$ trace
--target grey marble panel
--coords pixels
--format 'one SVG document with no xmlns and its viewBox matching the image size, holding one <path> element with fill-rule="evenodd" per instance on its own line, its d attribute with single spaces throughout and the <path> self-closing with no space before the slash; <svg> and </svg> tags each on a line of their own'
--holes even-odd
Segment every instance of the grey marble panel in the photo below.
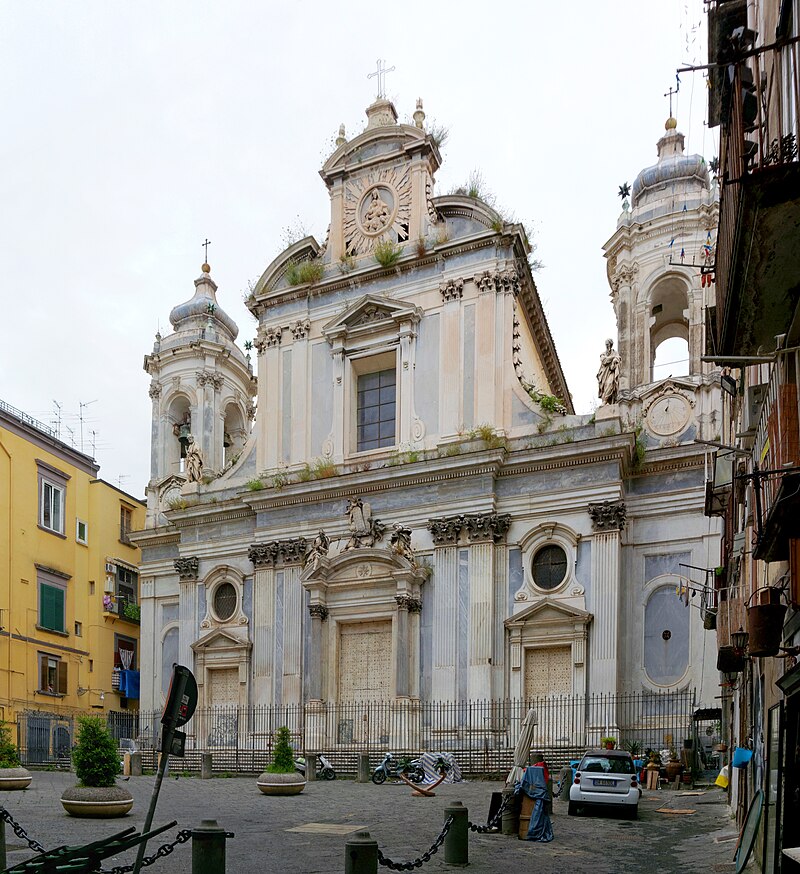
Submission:
<svg viewBox="0 0 800 874">
<path fill-rule="evenodd" d="M 531 410 L 512 392 L 512 427 L 535 426 L 537 423 L 543 419 Z"/>
<path fill-rule="evenodd" d="M 423 317 L 419 323 L 414 378 L 416 413 L 425 425 L 427 434 L 438 434 L 440 430 L 439 415 L 439 351 L 440 347 L 439 326 L 439 313 Z"/>
<path fill-rule="evenodd" d="M 467 701 L 468 691 L 469 647 L 469 550 L 461 549 L 458 553 L 458 593 L 457 616 L 457 693 L 459 701 Z"/>
<path fill-rule="evenodd" d="M 546 494 L 562 490 L 572 490 L 577 491 L 596 484 L 619 483 L 618 470 L 615 464 L 598 463 L 591 465 L 581 465 L 576 467 L 525 474 L 513 477 L 500 477 L 497 482 L 497 493 L 498 497 L 535 493 Z"/>
<path fill-rule="evenodd" d="M 273 672 L 274 682 L 274 705 L 278 707 L 282 706 L 283 698 L 284 626 L 284 592 L 285 572 L 277 571 L 275 575 L 276 588 L 274 641 L 274 668 Z"/>
<path fill-rule="evenodd" d="M 201 635 L 201 623 L 207 612 L 207 590 L 205 585 L 199 584 L 197 587 L 197 601 L 196 632 L 196 636 L 198 639 Z"/>
<path fill-rule="evenodd" d="M 311 663 L 310 658 L 311 636 L 311 623 L 309 615 L 309 609 L 311 594 L 308 590 L 304 590 L 302 594 L 302 613 L 301 618 L 302 652 L 301 679 L 302 686 L 301 695 L 303 701 L 307 701 L 309 696 L 310 680 L 308 676 L 308 670 Z"/>
<path fill-rule="evenodd" d="M 242 608 L 243 613 L 247 618 L 252 635 L 253 623 L 253 577 L 246 577 L 243 581 Z"/>
<path fill-rule="evenodd" d="M 422 609 L 420 615 L 420 682 L 419 693 L 422 700 L 427 701 L 431 700 L 432 690 L 433 646 L 434 622 L 434 594 L 436 583 L 435 575 L 432 575 L 421 589 Z M 433 567 L 433 556 L 429 553 L 424 559 Z"/>
<path fill-rule="evenodd" d="M 509 575 L 508 601 L 506 618 L 510 617 L 513 613 L 514 599 L 514 595 L 522 586 L 524 582 L 524 570 L 522 560 L 522 553 L 520 549 L 516 547 L 510 547 L 508 551 Z"/>
<path fill-rule="evenodd" d="M 703 488 L 703 472 L 702 468 L 667 472 L 660 475 L 637 477 L 626 482 L 626 490 L 632 495 L 661 493 L 675 490 L 695 488 L 699 490 Z"/>
<path fill-rule="evenodd" d="M 475 304 L 466 304 L 463 309 L 463 337 L 462 400 L 463 410 L 462 421 L 465 428 L 471 428 L 476 424 L 474 420 L 475 356 Z"/>
<path fill-rule="evenodd" d="M 173 622 L 177 622 L 179 617 L 179 604 L 165 604 L 161 606 L 162 620 L 162 627 L 163 627 Z"/>
<path fill-rule="evenodd" d="M 141 548 L 141 563 L 144 564 L 150 562 L 162 561 L 166 559 L 173 559 L 179 557 L 179 548 L 177 543 Z"/>
<path fill-rule="evenodd" d="M 646 583 L 659 576 L 666 574 L 679 574 L 690 577 L 691 573 L 687 568 L 681 568 L 679 564 L 691 564 L 691 552 L 671 552 L 662 554 L 650 555 L 645 556 L 644 561 L 645 572 L 644 577 L 644 582 Z"/>
<path fill-rule="evenodd" d="M 292 348 L 282 351 L 282 382 L 281 405 L 282 423 L 281 428 L 282 460 L 287 463 L 291 461 L 292 391 Z"/>
<path fill-rule="evenodd" d="M 313 345 L 311 355 L 311 408 L 312 412 L 311 421 L 311 452 L 316 457 L 322 455 L 322 444 L 331 432 L 333 417 L 333 365 L 328 342 L 324 341 Z"/>
<path fill-rule="evenodd" d="M 578 543 L 577 550 L 575 574 L 577 581 L 584 587 L 587 601 L 591 598 L 592 585 L 591 562 L 591 557 L 592 543 L 588 540 L 582 540 Z"/>
<path fill-rule="evenodd" d="M 245 534 L 253 534 L 255 526 L 255 515 L 241 518 L 219 522 L 211 522 L 181 529 L 181 541 L 182 545 L 197 543 L 205 544 L 210 541 L 218 541 Z M 176 551 L 175 558 L 178 555 Z"/>
<path fill-rule="evenodd" d="M 167 631 L 162 640 L 161 647 L 161 676 L 162 692 L 166 695 L 168 691 L 171 680 L 173 664 L 178 663 L 179 639 L 179 629 L 175 627 Z"/>
</svg>

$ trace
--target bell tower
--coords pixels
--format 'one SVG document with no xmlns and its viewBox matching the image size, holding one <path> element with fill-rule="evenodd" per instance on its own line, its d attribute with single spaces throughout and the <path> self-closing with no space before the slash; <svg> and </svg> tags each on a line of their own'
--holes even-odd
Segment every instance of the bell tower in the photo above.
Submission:
<svg viewBox="0 0 800 874">
<path fill-rule="evenodd" d="M 211 277 L 209 263 L 203 263 L 200 277 L 196 279 L 194 295 L 187 301 L 173 308 L 169 317 L 174 331 L 165 337 L 157 333 L 152 353 L 145 356 L 144 369 L 151 377 L 149 393 L 152 400 L 151 473 L 148 489 L 148 527 L 157 524 L 158 512 L 179 496 L 189 482 L 215 477 L 234 464 L 248 437 L 255 411 L 253 401 L 256 391 L 256 381 L 250 360 L 235 343 L 239 328 L 216 302 L 217 285 Z"/>
<path fill-rule="evenodd" d="M 713 367 L 700 361 L 704 353 L 706 308 L 714 304 L 713 257 L 719 202 L 716 180 L 712 181 L 703 156 L 685 154 L 685 136 L 677 130 L 677 120 L 670 116 L 657 146 L 658 161 L 638 174 L 631 189 L 622 185 L 623 208 L 616 231 L 604 246 L 612 302 L 616 313 L 620 362 L 617 401 L 621 414 L 631 422 L 641 421 L 653 438 L 662 443 L 682 442 L 702 436 L 711 440 L 719 431 L 709 393 L 719 385 Z M 664 366 L 659 368 L 659 346 L 669 350 Z"/>
</svg>

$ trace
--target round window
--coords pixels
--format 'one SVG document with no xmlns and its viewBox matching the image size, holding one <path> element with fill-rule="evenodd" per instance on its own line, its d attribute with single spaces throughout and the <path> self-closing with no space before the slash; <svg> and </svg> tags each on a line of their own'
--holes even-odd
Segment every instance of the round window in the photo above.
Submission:
<svg viewBox="0 0 800 874">
<path fill-rule="evenodd" d="M 540 549 L 535 555 L 532 562 L 532 573 L 534 582 L 539 589 L 550 590 L 557 588 L 565 579 L 567 572 L 567 557 L 565 552 L 560 546 L 548 545 Z"/>
<path fill-rule="evenodd" d="M 217 616 L 221 620 L 227 620 L 233 615 L 237 604 L 237 595 L 235 587 L 230 583 L 226 582 L 219 585 L 214 592 L 214 610 Z"/>
</svg>

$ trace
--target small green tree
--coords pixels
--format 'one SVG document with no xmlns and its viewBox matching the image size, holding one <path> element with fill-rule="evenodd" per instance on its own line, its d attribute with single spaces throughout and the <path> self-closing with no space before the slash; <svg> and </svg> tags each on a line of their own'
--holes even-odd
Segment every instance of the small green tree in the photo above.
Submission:
<svg viewBox="0 0 800 874">
<path fill-rule="evenodd" d="M 18 767 L 20 763 L 16 746 L 12 741 L 10 730 L 6 724 L 0 722 L 0 768 L 11 768 Z"/>
<path fill-rule="evenodd" d="M 95 787 L 109 787 L 114 785 L 116 776 L 120 773 L 120 761 L 117 745 L 110 735 L 102 718 L 97 716 L 78 716 L 79 726 L 76 745 L 72 753 L 72 759 L 79 782 L 84 786 Z"/>
<path fill-rule="evenodd" d="M 290 742 L 290 733 L 288 727 L 282 725 L 277 732 L 277 738 L 273 752 L 273 760 L 266 770 L 269 773 L 274 773 L 281 774 L 294 772 L 295 768 L 294 763 L 294 754 Z"/>
</svg>

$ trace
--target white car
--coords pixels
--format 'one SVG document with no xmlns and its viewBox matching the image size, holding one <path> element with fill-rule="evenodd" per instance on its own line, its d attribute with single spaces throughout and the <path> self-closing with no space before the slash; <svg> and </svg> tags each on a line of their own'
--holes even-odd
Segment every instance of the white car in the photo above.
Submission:
<svg viewBox="0 0 800 874">
<path fill-rule="evenodd" d="M 628 752 L 620 750 L 590 750 L 583 757 L 578 765 L 569 793 L 568 815 L 577 815 L 580 809 L 588 809 L 594 806 L 617 807 L 630 819 L 636 819 L 638 815 L 638 805 L 640 794 L 638 776 L 632 757 Z"/>
</svg>

